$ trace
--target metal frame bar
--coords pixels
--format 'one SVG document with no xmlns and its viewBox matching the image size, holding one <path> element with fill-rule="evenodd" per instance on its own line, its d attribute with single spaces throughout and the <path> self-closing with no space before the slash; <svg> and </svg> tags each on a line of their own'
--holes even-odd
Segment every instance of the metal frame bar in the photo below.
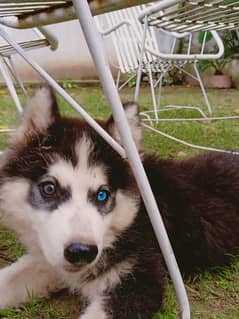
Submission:
<svg viewBox="0 0 239 319">
<path fill-rule="evenodd" d="M 196 61 L 193 65 L 194 69 L 197 79 L 198 83 L 199 82 L 202 93 L 209 113 L 212 114 L 212 109 L 209 101 L 208 98 L 204 85 L 202 80 L 197 66 L 197 62 Z"/>
<path fill-rule="evenodd" d="M 118 92 L 116 87 L 108 64 L 106 61 L 104 50 L 92 16 L 88 4 L 86 0 L 72 0 L 89 48 L 97 69 L 103 88 L 112 110 L 113 116 L 120 134 L 131 168 L 135 176 L 151 221 L 153 227 L 168 268 L 180 306 L 182 319 L 190 319 L 190 309 L 188 300 L 184 285 L 167 234 L 150 186 L 148 181 L 139 155 L 133 140 Z"/>
<path fill-rule="evenodd" d="M 25 98 L 27 97 L 27 93 L 23 83 L 19 74 L 16 67 L 14 62 L 11 56 L 7 57 L 9 58 L 4 58 L 5 61 L 8 66 L 10 71 L 11 71 L 14 78 L 17 84 L 18 84 L 22 91 Z M 9 61 L 9 63 L 8 65 L 6 61 Z"/>
<path fill-rule="evenodd" d="M 139 95 L 141 80 L 142 72 L 143 65 L 144 51 L 146 40 L 147 32 L 146 17 L 145 19 L 145 23 L 143 32 L 142 45 L 142 46 L 139 59 L 139 64 L 137 72 L 136 84 L 134 100 L 138 103 Z"/>
</svg>

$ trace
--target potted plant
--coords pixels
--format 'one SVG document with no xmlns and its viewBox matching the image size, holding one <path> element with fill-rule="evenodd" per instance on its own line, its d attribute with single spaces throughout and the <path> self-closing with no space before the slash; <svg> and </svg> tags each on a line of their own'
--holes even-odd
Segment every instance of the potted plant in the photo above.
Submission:
<svg viewBox="0 0 239 319">
<path fill-rule="evenodd" d="M 226 74 L 227 67 L 231 62 L 235 58 L 238 56 L 239 48 L 239 41 L 237 36 L 236 31 L 232 30 L 233 31 L 223 31 L 219 33 L 224 44 L 224 55 L 220 59 L 214 60 L 209 60 L 201 61 L 199 65 L 201 71 L 206 72 L 203 76 L 203 82 L 206 87 L 221 88 L 230 88 L 232 85 L 232 79 L 230 75 Z M 204 32 L 199 32 L 199 42 L 202 43 L 204 35 Z M 206 41 L 207 42 L 211 41 L 211 36 L 207 36 Z"/>
</svg>

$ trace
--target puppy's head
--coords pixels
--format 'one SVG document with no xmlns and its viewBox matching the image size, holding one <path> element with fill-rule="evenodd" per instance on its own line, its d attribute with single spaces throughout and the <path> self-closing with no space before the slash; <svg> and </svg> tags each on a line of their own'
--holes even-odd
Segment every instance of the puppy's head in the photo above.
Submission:
<svg viewBox="0 0 239 319">
<path fill-rule="evenodd" d="M 0 208 L 3 213 L 3 222 L 17 231 L 30 250 L 36 249 L 41 252 L 50 264 L 66 271 L 80 271 L 84 269 L 88 269 L 97 262 L 105 248 L 112 247 L 122 234 L 132 223 L 138 210 L 139 196 L 135 182 L 128 165 L 101 137 L 82 120 L 62 117 L 59 112 L 55 97 L 49 88 L 42 88 L 36 92 L 29 102 L 22 121 L 5 154 L 0 187 Z M 139 147 L 142 134 L 139 120 L 137 104 L 129 104 L 124 107 L 136 143 Z M 114 122 L 112 118 L 99 123 L 120 143 L 120 138 Z"/>
</svg>

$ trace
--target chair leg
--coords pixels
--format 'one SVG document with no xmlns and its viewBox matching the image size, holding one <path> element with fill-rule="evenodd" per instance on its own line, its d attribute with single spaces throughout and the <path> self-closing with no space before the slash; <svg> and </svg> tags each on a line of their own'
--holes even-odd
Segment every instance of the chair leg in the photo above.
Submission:
<svg viewBox="0 0 239 319">
<path fill-rule="evenodd" d="M 145 51 L 146 38 L 147 34 L 147 30 L 148 24 L 147 17 L 145 17 L 144 26 L 144 30 L 143 34 L 142 45 L 140 54 L 139 59 L 139 64 L 137 72 L 136 84 L 135 93 L 134 101 L 137 103 L 138 103 L 139 97 L 139 93 L 141 81 L 142 74 L 143 68 L 143 63 Z"/>
<path fill-rule="evenodd" d="M 155 94 L 155 90 L 154 85 L 152 71 L 150 67 L 149 66 L 148 71 L 150 86 L 151 90 L 152 98 L 154 113 L 156 121 L 157 124 L 158 122 L 158 111 L 156 98 Z"/>
<path fill-rule="evenodd" d="M 118 90 L 119 91 L 123 89 L 128 83 L 136 77 L 136 74 L 134 74 L 131 76 L 119 87 L 116 86 Z"/>
<path fill-rule="evenodd" d="M 197 65 L 197 63 L 194 63 L 194 70 L 198 81 L 200 85 L 201 90 L 204 97 L 205 102 L 208 109 L 208 111 L 211 115 L 212 113 L 212 109 L 210 103 L 208 99 L 207 94 L 202 81 Z"/>
<path fill-rule="evenodd" d="M 162 90 L 162 86 L 164 75 L 163 73 L 162 75 L 160 75 L 158 86 L 158 97 L 157 108 L 159 111 L 161 104 L 161 98 Z"/>
<path fill-rule="evenodd" d="M 119 89 L 120 78 L 121 76 L 121 72 L 122 71 L 118 70 L 116 82 L 116 88 Z"/>
<path fill-rule="evenodd" d="M 136 80 L 136 84 L 135 91 L 134 100 L 137 104 L 139 99 L 139 95 L 141 80 L 142 72 L 142 68 L 140 65 L 137 72 Z"/>
<path fill-rule="evenodd" d="M 17 70 L 14 62 L 11 57 L 8 57 L 9 65 L 10 66 L 17 84 L 18 84 L 22 91 L 26 99 L 27 96 L 27 93 L 22 80 L 21 79 L 21 78 Z"/>
<path fill-rule="evenodd" d="M 4 80 L 6 84 L 10 94 L 12 98 L 19 113 L 21 114 L 23 110 L 20 102 L 18 97 L 14 86 L 10 76 L 8 72 L 7 68 L 3 59 L 1 59 L 0 62 L 0 70 L 2 74 Z"/>
</svg>

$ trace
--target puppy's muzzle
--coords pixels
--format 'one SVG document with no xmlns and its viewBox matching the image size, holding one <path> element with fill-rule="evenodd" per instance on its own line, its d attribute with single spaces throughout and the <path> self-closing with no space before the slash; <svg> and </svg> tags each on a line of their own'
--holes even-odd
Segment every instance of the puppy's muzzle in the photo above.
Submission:
<svg viewBox="0 0 239 319">
<path fill-rule="evenodd" d="M 88 264 L 92 262 L 96 257 L 98 253 L 98 249 L 97 246 L 91 245 L 87 245 L 79 243 L 73 243 L 71 244 L 65 248 L 64 252 L 64 256 L 67 261 L 72 264 Z"/>
</svg>

